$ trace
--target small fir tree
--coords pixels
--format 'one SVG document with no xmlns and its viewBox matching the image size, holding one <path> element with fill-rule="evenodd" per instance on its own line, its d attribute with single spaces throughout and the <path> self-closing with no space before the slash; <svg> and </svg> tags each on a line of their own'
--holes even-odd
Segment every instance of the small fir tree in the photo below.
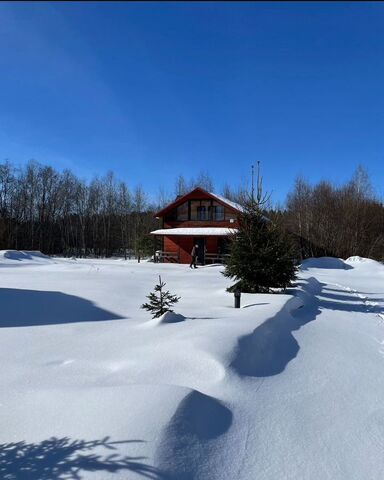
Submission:
<svg viewBox="0 0 384 480">
<path fill-rule="evenodd" d="M 239 218 L 239 231 L 233 235 L 231 245 L 231 254 L 228 260 L 223 273 L 225 276 L 236 280 L 235 284 L 227 290 L 232 292 L 237 290 L 250 293 L 265 293 L 270 292 L 272 288 L 288 288 L 297 275 L 296 258 L 292 240 L 272 222 L 264 217 L 258 204 L 252 199 L 245 207 Z"/>
<path fill-rule="evenodd" d="M 157 318 L 161 316 L 167 312 L 173 312 L 171 307 L 178 302 L 181 297 L 177 297 L 176 295 L 171 295 L 169 291 L 163 291 L 163 287 L 167 284 L 161 280 L 161 276 L 159 274 L 159 283 L 155 287 L 154 292 L 151 292 L 147 297 L 150 301 L 144 304 L 140 307 L 151 312 L 153 318 Z"/>
</svg>

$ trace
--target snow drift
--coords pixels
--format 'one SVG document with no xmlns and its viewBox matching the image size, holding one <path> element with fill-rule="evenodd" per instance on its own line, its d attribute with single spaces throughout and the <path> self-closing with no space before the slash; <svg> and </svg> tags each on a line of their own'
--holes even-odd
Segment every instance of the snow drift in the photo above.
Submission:
<svg viewBox="0 0 384 480">
<path fill-rule="evenodd" d="M 146 477 L 160 480 L 295 480 L 300 479 L 323 480 L 382 480 L 382 453 L 384 433 L 384 411 L 379 402 L 384 393 L 383 265 L 377 262 L 333 259 L 312 259 L 305 261 L 295 287 L 284 294 L 242 295 L 243 308 L 233 309 L 233 296 L 225 291 L 230 282 L 221 274 L 221 266 L 191 271 L 188 266 L 129 261 L 49 259 L 30 252 L 2 254 L 0 278 L 0 383 L 0 477 L 9 480 L 30 480 L 76 478 L 84 480 L 138 480 Z M 176 312 L 153 321 L 140 306 L 160 274 L 171 291 L 181 297 Z"/>
<path fill-rule="evenodd" d="M 155 319 L 157 324 L 164 324 L 177 323 L 185 321 L 186 319 L 187 318 L 182 315 L 174 312 L 166 312 L 166 313 L 157 319 Z"/>
<path fill-rule="evenodd" d="M 300 266 L 301 270 L 306 270 L 310 268 L 333 269 L 342 269 L 346 270 L 354 268 L 345 262 L 345 261 L 339 258 L 331 257 L 319 257 L 317 258 L 309 258 L 304 260 Z"/>
<path fill-rule="evenodd" d="M 0 264 L 16 264 L 17 262 L 21 262 L 24 264 L 44 264 L 51 263 L 54 261 L 48 256 L 43 254 L 39 251 L 30 251 L 8 250 L 0 250 Z"/>
<path fill-rule="evenodd" d="M 351 256 L 345 260 L 346 263 L 351 265 L 354 266 L 361 264 L 368 265 L 370 265 L 378 267 L 383 266 L 383 264 L 375 260 L 358 256 Z"/>
</svg>

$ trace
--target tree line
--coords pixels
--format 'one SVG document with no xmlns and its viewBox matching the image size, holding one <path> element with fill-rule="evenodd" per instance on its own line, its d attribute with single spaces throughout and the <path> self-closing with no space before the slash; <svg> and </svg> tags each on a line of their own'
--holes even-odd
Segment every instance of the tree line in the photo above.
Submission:
<svg viewBox="0 0 384 480">
<path fill-rule="evenodd" d="M 382 200 L 375 194 L 368 174 L 363 167 L 359 166 L 350 180 L 343 185 L 337 186 L 325 180 L 313 185 L 301 178 L 297 178 L 293 188 L 287 197 L 285 206 L 270 213 L 273 218 L 296 236 L 297 243 L 301 258 L 316 256 L 332 256 L 344 258 L 355 255 L 384 261 L 384 208 Z"/>
<path fill-rule="evenodd" d="M 255 200 L 262 201 L 261 209 L 264 215 L 293 237 L 296 248 L 296 254 L 299 259 L 320 256 L 332 256 L 346 259 L 350 256 L 360 256 L 384 261 L 384 205 L 382 200 L 375 192 L 368 174 L 364 167 L 359 165 L 348 181 L 341 185 L 336 185 L 327 180 L 322 180 L 315 184 L 310 183 L 301 177 L 297 177 L 283 205 L 274 208 L 269 193 L 262 194 L 262 177 L 255 182 Z M 251 198 L 250 185 L 240 185 L 235 188 L 226 183 L 220 193 L 225 197 L 246 206 Z"/>
<path fill-rule="evenodd" d="M 96 177 L 89 182 L 81 180 L 68 170 L 59 172 L 51 167 L 31 161 L 25 167 L 17 168 L 8 161 L 0 165 L 0 249 L 39 250 L 48 254 L 63 254 L 67 256 L 109 256 L 115 254 L 127 255 L 136 254 L 142 250 L 148 240 L 146 234 L 157 225 L 153 215 L 154 207 L 149 202 L 146 194 L 141 186 L 136 187 L 132 192 L 125 183 L 116 180 L 112 172 L 100 178 Z"/>
<path fill-rule="evenodd" d="M 160 188 L 156 199 L 152 201 L 141 185 L 130 189 L 126 182 L 117 180 L 112 172 L 88 181 L 80 179 L 67 169 L 61 172 L 49 166 L 32 161 L 22 167 L 17 167 L 9 161 L 4 161 L 0 166 L 0 249 L 39 250 L 47 254 L 58 254 L 81 257 L 86 256 L 106 257 L 116 255 L 127 257 L 152 254 L 154 248 L 153 239 L 149 236 L 149 232 L 159 227 L 159 222 L 154 217 L 154 213 L 181 195 L 198 186 L 210 191 L 214 190 L 213 181 L 207 172 L 201 172 L 194 178 L 187 179 L 181 174 L 175 180 L 173 193 L 167 193 L 165 189 Z"/>
<path fill-rule="evenodd" d="M 117 180 L 112 172 L 88 181 L 80 179 L 69 170 L 59 171 L 51 167 L 32 161 L 22 167 L 17 167 L 8 161 L 0 163 L 0 249 L 39 250 L 48 254 L 60 254 L 68 256 L 107 256 L 118 255 L 128 257 L 152 253 L 154 247 L 149 232 L 159 227 L 159 223 L 154 217 L 154 213 L 177 197 L 198 186 L 208 191 L 215 191 L 215 186 L 208 172 L 201 172 L 194 178 L 187 179 L 181 174 L 175 179 L 173 192 L 168 192 L 160 186 L 156 200 L 151 199 L 141 185 L 130 189 L 126 182 Z M 298 177 L 283 206 L 273 208 L 269 205 L 264 205 L 264 213 L 276 223 L 291 233 L 296 239 L 300 258 L 323 255 L 345 258 L 352 255 L 357 255 L 384 260 L 384 209 L 382 201 L 375 195 L 369 177 L 363 168 L 359 166 L 349 182 L 338 187 L 326 180 L 313 185 Z M 219 193 L 231 200 L 244 203 L 249 196 L 249 185 L 234 185 L 225 184 Z"/>
</svg>

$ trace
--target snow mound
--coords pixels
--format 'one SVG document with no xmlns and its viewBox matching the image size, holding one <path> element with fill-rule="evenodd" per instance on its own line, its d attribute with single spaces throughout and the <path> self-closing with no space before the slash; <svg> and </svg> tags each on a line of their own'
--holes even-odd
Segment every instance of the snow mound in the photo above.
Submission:
<svg viewBox="0 0 384 480">
<path fill-rule="evenodd" d="M 321 257 L 317 258 L 309 258 L 303 261 L 300 268 L 302 270 L 306 270 L 310 268 L 335 269 L 341 269 L 345 270 L 352 269 L 353 267 L 340 258 L 332 257 Z"/>
<path fill-rule="evenodd" d="M 357 256 L 351 256 L 345 260 L 346 263 L 351 264 L 357 264 L 361 263 L 373 265 L 382 265 L 381 263 L 375 260 L 363 257 Z"/>
<path fill-rule="evenodd" d="M 185 321 L 186 317 L 182 316 L 184 315 L 173 313 L 175 312 L 167 312 L 159 319 L 159 323 L 163 324 L 170 323 L 176 323 L 180 322 Z"/>
<path fill-rule="evenodd" d="M 177 323 L 183 322 L 187 319 L 183 315 L 175 313 L 176 312 L 167 312 L 158 318 L 152 319 L 146 322 L 139 327 L 140 328 L 148 328 L 157 326 L 161 325 Z"/>
<path fill-rule="evenodd" d="M 177 323 L 185 321 L 187 319 L 183 315 L 175 313 L 176 312 L 167 312 L 158 318 L 153 320 L 153 322 L 159 325 L 164 324 Z"/>
<path fill-rule="evenodd" d="M 3 263 L 7 264 L 15 262 L 36 263 L 51 263 L 52 261 L 51 257 L 45 255 L 39 251 L 30 251 L 8 250 L 0 250 L 0 264 Z"/>
<path fill-rule="evenodd" d="M 232 425 L 233 417 L 232 411 L 219 400 L 193 389 L 180 403 L 163 434 L 163 438 L 158 449 L 156 462 L 160 471 L 164 473 L 164 478 L 185 480 L 195 478 L 219 478 L 213 474 L 220 471 L 220 457 L 215 456 L 215 441 L 226 434 Z M 207 477 L 207 470 L 211 473 L 212 477 Z"/>
</svg>

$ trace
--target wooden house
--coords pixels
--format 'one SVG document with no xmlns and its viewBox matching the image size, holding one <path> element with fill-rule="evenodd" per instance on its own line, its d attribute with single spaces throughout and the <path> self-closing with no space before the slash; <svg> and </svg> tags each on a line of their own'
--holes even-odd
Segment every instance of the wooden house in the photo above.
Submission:
<svg viewBox="0 0 384 480">
<path fill-rule="evenodd" d="M 218 195 L 206 191 L 201 188 L 196 188 L 187 194 L 177 197 L 175 201 L 165 207 L 154 215 L 162 221 L 161 228 L 150 233 L 161 240 L 161 249 L 157 250 L 155 258 L 159 261 L 183 263 L 191 263 L 191 251 L 194 245 L 198 245 L 198 264 L 222 262 L 228 251 L 228 237 L 235 232 L 238 226 L 238 216 L 242 209 L 240 205 Z"/>
</svg>

